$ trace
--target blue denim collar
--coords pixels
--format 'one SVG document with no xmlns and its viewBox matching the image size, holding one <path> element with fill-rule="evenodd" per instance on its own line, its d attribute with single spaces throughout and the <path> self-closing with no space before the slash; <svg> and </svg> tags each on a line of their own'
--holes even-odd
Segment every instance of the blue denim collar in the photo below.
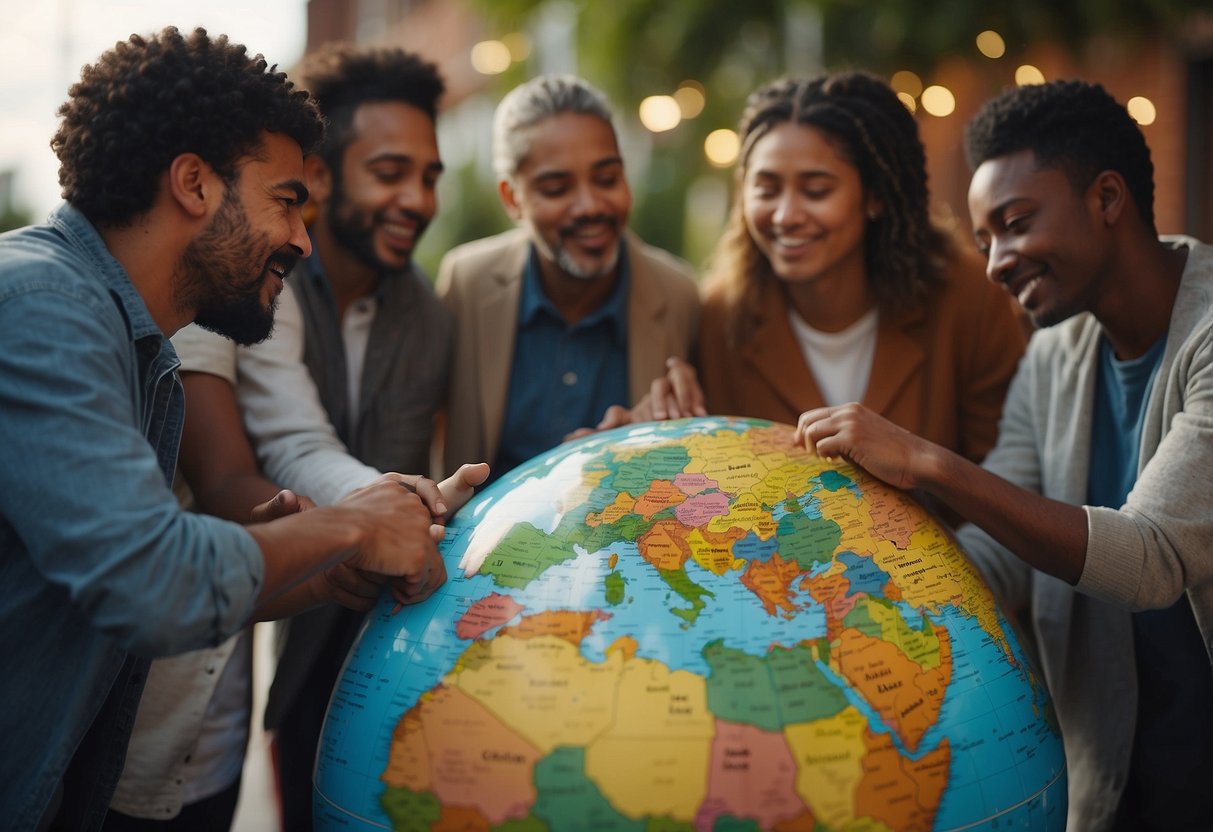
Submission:
<svg viewBox="0 0 1213 832">
<path fill-rule="evenodd" d="M 166 346 L 171 349 L 164 334 L 152 318 L 145 302 L 132 283 L 126 270 L 112 255 L 95 227 L 81 212 L 69 203 L 63 203 L 51 212 L 47 220 L 77 251 L 95 265 L 98 273 L 106 286 L 118 300 L 131 332 L 132 341 L 152 336 L 164 338 Z"/>
</svg>

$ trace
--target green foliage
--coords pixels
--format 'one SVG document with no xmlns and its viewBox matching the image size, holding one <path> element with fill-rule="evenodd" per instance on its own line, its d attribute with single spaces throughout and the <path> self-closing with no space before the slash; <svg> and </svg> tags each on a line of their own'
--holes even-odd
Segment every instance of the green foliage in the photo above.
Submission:
<svg viewBox="0 0 1213 832">
<path fill-rule="evenodd" d="M 0 233 L 29 225 L 33 223 L 32 215 L 29 211 L 13 208 L 8 208 L 0 212 Z"/>
<path fill-rule="evenodd" d="M 431 280 L 435 280 L 441 259 L 446 252 L 460 243 L 498 233 L 512 226 L 497 196 L 495 182 L 478 177 L 475 163 L 468 163 L 445 173 L 440 181 L 439 208 L 437 215 L 426 231 L 415 255 L 415 260 Z"/>
</svg>

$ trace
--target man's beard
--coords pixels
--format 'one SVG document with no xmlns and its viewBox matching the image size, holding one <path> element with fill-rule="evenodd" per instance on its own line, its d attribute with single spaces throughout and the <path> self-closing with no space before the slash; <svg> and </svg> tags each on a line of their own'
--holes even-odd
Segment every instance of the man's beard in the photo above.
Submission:
<svg viewBox="0 0 1213 832">
<path fill-rule="evenodd" d="M 289 244 L 273 252 L 266 236 L 253 233 L 243 208 L 230 187 L 213 220 L 185 249 L 177 267 L 177 284 L 175 305 L 179 308 L 194 309 L 194 323 L 245 345 L 264 341 L 272 332 L 276 298 L 264 305 L 261 298 L 269 262 L 276 261 L 288 272 L 299 257 Z M 252 268 L 258 269 L 252 278 L 247 276 Z M 272 252 L 263 260 L 261 252 Z"/>
<path fill-rule="evenodd" d="M 610 216 L 598 216 L 575 221 L 560 229 L 557 244 L 552 252 L 554 261 L 566 274 L 577 279 L 587 281 L 600 279 L 613 273 L 618 263 L 619 253 L 619 244 L 615 245 L 610 253 L 606 255 L 597 268 L 588 268 L 579 263 L 569 251 L 565 244 L 568 238 L 574 235 L 579 226 L 599 222 L 608 222 L 617 229 L 618 223 Z"/>
<path fill-rule="evenodd" d="M 335 241 L 354 255 L 357 260 L 378 275 L 406 270 L 411 260 L 411 255 L 404 265 L 399 267 L 384 262 L 375 251 L 374 234 L 378 218 L 375 214 L 368 213 L 354 206 L 347 197 L 339 179 L 334 178 L 331 194 L 327 208 L 328 225 Z M 428 223 L 425 217 L 413 211 L 400 208 L 400 213 L 414 221 L 418 225 L 414 240 L 414 246 L 418 243 Z"/>
</svg>

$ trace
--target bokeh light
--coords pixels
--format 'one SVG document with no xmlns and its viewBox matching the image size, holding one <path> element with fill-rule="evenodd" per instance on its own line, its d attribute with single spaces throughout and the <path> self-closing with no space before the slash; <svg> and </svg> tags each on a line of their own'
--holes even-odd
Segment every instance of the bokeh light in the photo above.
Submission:
<svg viewBox="0 0 1213 832">
<path fill-rule="evenodd" d="M 976 39 L 976 45 L 981 54 L 990 59 L 997 59 L 1002 57 L 1006 51 L 1006 46 L 1002 37 L 996 32 L 992 30 L 987 30 L 980 33 Z"/>
<path fill-rule="evenodd" d="M 1015 81 L 1018 86 L 1024 86 L 1045 83 L 1045 76 L 1038 68 L 1032 65 L 1025 64 L 1018 67 L 1015 72 Z"/>
<path fill-rule="evenodd" d="M 519 32 L 513 32 L 502 37 L 501 41 L 507 48 L 513 61 L 517 62 L 525 60 L 530 56 L 532 48 L 531 42 L 529 38 L 525 33 Z"/>
<path fill-rule="evenodd" d="M 1155 106 L 1151 100 L 1145 97 L 1138 96 L 1129 99 L 1126 105 L 1127 110 L 1131 117 L 1139 124 L 1144 126 L 1153 124 L 1156 119 L 1157 114 Z"/>
<path fill-rule="evenodd" d="M 955 98 L 952 92 L 945 87 L 937 85 L 932 85 L 924 90 L 921 96 L 921 103 L 924 110 L 931 115 L 938 117 L 944 117 L 950 115 L 955 109 Z"/>
<path fill-rule="evenodd" d="M 499 74 L 507 70 L 511 63 L 511 52 L 505 43 L 495 40 L 477 42 L 471 49 L 471 63 L 476 71 L 486 75 L 494 75 Z"/>
<path fill-rule="evenodd" d="M 706 100 L 703 85 L 696 81 L 689 80 L 683 82 L 675 92 L 673 96 L 678 104 L 683 118 L 692 119 L 701 114 L 704 108 Z"/>
<path fill-rule="evenodd" d="M 897 92 L 896 94 L 898 98 L 911 114 L 917 112 L 917 104 L 915 98 L 911 95 L 905 92 Z"/>
<path fill-rule="evenodd" d="M 894 73 L 891 79 L 890 84 L 893 89 L 899 93 L 904 93 L 914 98 L 922 94 L 924 86 L 920 78 L 912 71 L 904 70 Z"/>
<path fill-rule="evenodd" d="M 647 97 L 641 101 L 639 109 L 639 118 L 644 127 L 652 132 L 663 132 L 671 130 L 677 126 L 682 119 L 682 113 L 678 103 L 674 97 L 667 95 L 657 95 Z"/>
<path fill-rule="evenodd" d="M 704 142 L 704 149 L 705 155 L 710 164 L 719 168 L 725 168 L 731 166 L 737 159 L 740 149 L 740 140 L 736 132 L 730 129 L 717 129 L 708 134 Z"/>
</svg>

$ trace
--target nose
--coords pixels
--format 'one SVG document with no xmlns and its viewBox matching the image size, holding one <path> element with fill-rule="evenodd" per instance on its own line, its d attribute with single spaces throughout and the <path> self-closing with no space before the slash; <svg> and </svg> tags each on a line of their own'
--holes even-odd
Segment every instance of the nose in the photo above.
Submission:
<svg viewBox="0 0 1213 832">
<path fill-rule="evenodd" d="M 395 193 L 395 204 L 400 210 L 423 216 L 428 220 L 433 216 L 436 210 L 436 197 L 434 189 L 424 182 L 421 175 L 409 176 L 402 179 Z"/>
<path fill-rule="evenodd" d="M 595 216 L 606 212 L 604 208 L 604 201 L 598 189 L 588 182 L 576 188 L 571 208 L 575 217 Z"/>
<path fill-rule="evenodd" d="M 297 207 L 289 212 L 290 218 L 290 236 L 288 243 L 298 254 L 302 259 L 310 256 L 312 249 L 311 241 L 304 222 L 302 210 Z"/>
<path fill-rule="evenodd" d="M 777 198 L 772 216 L 773 223 L 780 227 L 794 226 L 801 216 L 800 205 L 795 193 L 792 189 L 783 189 Z"/>
<path fill-rule="evenodd" d="M 989 243 L 986 268 L 987 278 L 997 284 L 1004 283 L 1012 272 L 1015 264 L 1015 252 L 1011 246 L 997 238 L 992 238 Z"/>
</svg>

